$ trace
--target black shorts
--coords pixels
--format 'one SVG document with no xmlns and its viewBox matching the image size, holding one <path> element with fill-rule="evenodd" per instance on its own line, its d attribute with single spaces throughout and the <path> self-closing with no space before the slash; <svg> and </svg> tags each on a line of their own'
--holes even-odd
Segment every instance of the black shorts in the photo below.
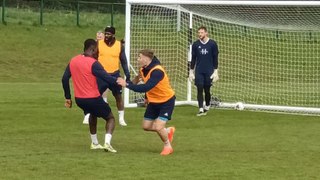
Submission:
<svg viewBox="0 0 320 180">
<path fill-rule="evenodd" d="M 212 85 L 212 79 L 210 79 L 210 76 L 213 74 L 205 73 L 196 73 L 195 76 L 195 85 L 210 86 Z"/>
<path fill-rule="evenodd" d="M 166 121 L 171 120 L 171 117 L 174 109 L 176 96 L 174 96 L 167 101 L 163 103 L 149 103 L 145 112 L 144 117 L 145 120 L 154 120 L 158 118 L 161 120 Z"/>
<path fill-rule="evenodd" d="M 111 111 L 111 110 L 108 104 L 104 101 L 102 97 L 101 96 L 97 98 L 75 98 L 76 104 L 83 110 L 84 114 L 88 114 L 89 113 L 97 117 L 101 117 L 105 119 L 107 119 L 108 118 Z"/>
<path fill-rule="evenodd" d="M 97 78 L 97 82 L 100 94 L 102 95 L 106 90 L 106 89 L 110 89 L 112 92 L 113 96 L 117 95 L 118 94 L 122 94 L 122 87 L 120 85 L 114 84 L 109 84 L 103 80 L 99 78 Z M 114 77 L 116 78 L 120 77 L 120 73 L 118 72 L 110 75 Z"/>
</svg>

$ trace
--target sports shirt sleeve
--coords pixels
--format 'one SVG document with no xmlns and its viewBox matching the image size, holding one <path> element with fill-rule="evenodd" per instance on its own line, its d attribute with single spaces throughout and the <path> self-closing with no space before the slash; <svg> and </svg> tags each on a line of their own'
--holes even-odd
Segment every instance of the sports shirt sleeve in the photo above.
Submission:
<svg viewBox="0 0 320 180">
<path fill-rule="evenodd" d="M 124 46 L 121 46 L 120 59 L 121 65 L 123 69 L 127 80 L 130 80 L 130 72 L 129 72 L 127 60 L 125 52 Z"/>
<path fill-rule="evenodd" d="M 194 42 L 192 45 L 192 56 L 190 69 L 194 69 L 196 61 L 197 56 L 196 58 L 196 52 L 197 48 L 196 50 L 196 45 Z"/>
<path fill-rule="evenodd" d="M 157 69 L 151 72 L 150 79 L 144 84 L 134 84 L 128 81 L 127 88 L 136 92 L 146 92 L 150 90 L 156 86 L 163 78 L 164 77 L 164 73 L 160 70 Z"/>
<path fill-rule="evenodd" d="M 116 78 L 108 74 L 104 69 L 101 64 L 97 61 L 92 64 L 92 73 L 97 77 L 103 80 L 108 83 L 112 84 L 116 83 Z"/>
<path fill-rule="evenodd" d="M 63 85 L 65 99 L 71 99 L 70 89 L 69 80 L 71 76 L 70 65 L 71 64 L 68 64 L 63 75 L 62 80 L 62 87 Z"/>
<path fill-rule="evenodd" d="M 213 46 L 213 65 L 214 69 L 218 69 L 218 56 L 219 52 L 217 43 L 214 43 Z"/>
</svg>

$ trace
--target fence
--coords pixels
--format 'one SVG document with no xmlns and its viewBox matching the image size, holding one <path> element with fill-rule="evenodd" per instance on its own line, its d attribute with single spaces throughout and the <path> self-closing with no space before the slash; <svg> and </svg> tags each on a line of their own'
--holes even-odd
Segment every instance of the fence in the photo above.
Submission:
<svg viewBox="0 0 320 180">
<path fill-rule="evenodd" d="M 82 1 L 78 0 L 68 1 L 41 0 L 35 1 L 10 1 L 2 0 L 1 17 L 2 24 L 6 24 L 9 22 L 22 24 L 28 22 L 34 25 L 55 24 L 61 24 L 61 17 L 67 22 L 63 22 L 68 25 L 73 24 L 78 26 L 83 25 L 92 25 L 93 22 L 98 20 L 109 21 L 107 24 L 113 25 L 117 18 L 116 16 L 120 16 L 120 18 L 124 18 L 125 10 L 125 4 L 123 3 L 94 2 L 90 1 Z M 85 12 L 82 16 L 81 12 Z M 60 20 L 57 20 L 60 15 Z M 53 14 L 54 11 L 55 15 L 49 15 Z"/>
</svg>

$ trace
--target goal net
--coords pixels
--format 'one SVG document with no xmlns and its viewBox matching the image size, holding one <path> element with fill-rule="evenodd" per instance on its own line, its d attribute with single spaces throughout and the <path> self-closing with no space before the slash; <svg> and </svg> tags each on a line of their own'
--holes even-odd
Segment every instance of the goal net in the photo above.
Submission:
<svg viewBox="0 0 320 180">
<path fill-rule="evenodd" d="M 219 47 L 219 80 L 212 89 L 212 94 L 223 102 L 217 105 L 221 107 L 234 108 L 236 102 L 243 102 L 245 109 L 251 109 L 264 110 L 320 114 L 320 2 L 316 1 L 206 1 L 185 0 L 179 1 L 160 0 L 154 2 L 143 0 L 127 0 L 126 13 L 126 50 L 129 62 L 134 70 L 139 70 L 137 61 L 138 51 L 144 48 L 152 48 L 164 67 L 168 74 L 177 97 L 177 104 L 189 104 L 196 105 L 196 88 L 188 79 L 188 61 L 190 61 L 190 44 L 197 39 L 197 28 L 203 25 L 207 27 L 210 37 L 216 41 Z M 125 103 L 127 107 L 136 106 L 136 99 L 142 95 L 126 90 L 125 95 Z"/>
</svg>

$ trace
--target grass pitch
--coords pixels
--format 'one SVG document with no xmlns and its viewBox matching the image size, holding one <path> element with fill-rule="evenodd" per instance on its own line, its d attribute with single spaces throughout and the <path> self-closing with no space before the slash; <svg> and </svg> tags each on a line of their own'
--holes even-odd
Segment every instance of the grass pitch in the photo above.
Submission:
<svg viewBox="0 0 320 180">
<path fill-rule="evenodd" d="M 0 179 L 96 179 L 100 178 L 119 179 L 277 179 L 320 179 L 319 166 L 320 149 L 319 134 L 320 123 L 319 117 L 305 116 L 300 116 L 229 110 L 211 110 L 205 117 L 196 117 L 197 108 L 189 106 L 176 107 L 173 116 L 173 120 L 168 124 L 177 128 L 173 144 L 175 153 L 167 157 L 163 157 L 159 155 L 162 145 L 158 136 L 154 133 L 144 132 L 141 128 L 141 122 L 145 108 L 138 108 L 126 109 L 125 116 L 129 126 L 122 128 L 117 124 L 112 142 L 118 153 L 113 154 L 102 151 L 93 151 L 89 149 L 90 139 L 87 125 L 82 124 L 83 115 L 79 108 L 75 106 L 71 109 L 64 108 L 64 101 L 61 83 L 0 83 L 0 112 L 1 116 L 0 125 L 0 166 L 1 172 Z M 98 137 L 101 143 L 104 139 L 103 120 L 99 120 Z M 114 103 L 110 96 L 112 111 L 116 112 Z"/>
</svg>

